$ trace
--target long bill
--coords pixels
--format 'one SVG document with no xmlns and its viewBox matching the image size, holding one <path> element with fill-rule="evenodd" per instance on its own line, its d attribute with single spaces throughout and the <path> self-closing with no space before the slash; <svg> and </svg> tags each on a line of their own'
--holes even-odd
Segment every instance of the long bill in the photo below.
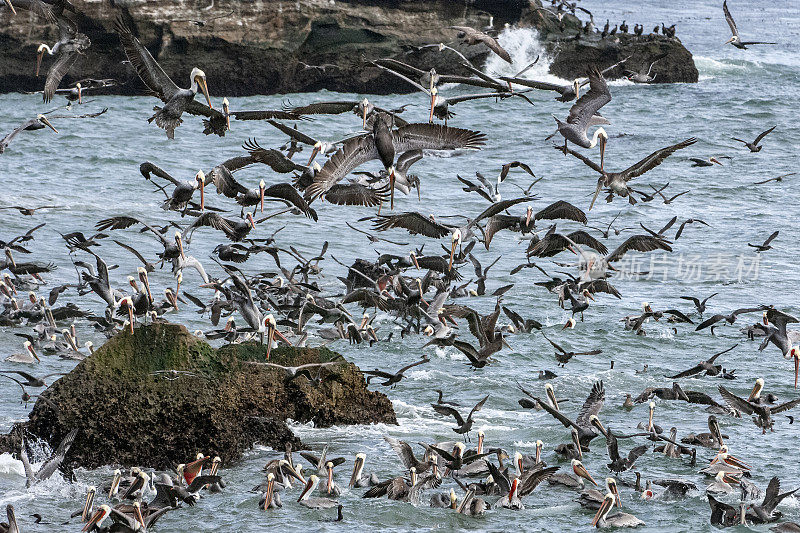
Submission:
<svg viewBox="0 0 800 533">
<path fill-rule="evenodd" d="M 600 520 L 606 516 L 610 511 L 613 504 L 613 498 L 605 498 L 602 503 L 591 523 L 592 526 L 596 527 Z"/>
<path fill-rule="evenodd" d="M 213 109 L 213 106 L 211 102 L 209 93 L 206 80 L 203 76 L 196 76 L 196 80 L 200 89 L 204 95 L 210 108 Z"/>
<path fill-rule="evenodd" d="M 354 462 L 354 466 L 348 486 L 349 488 L 353 488 L 358 480 L 360 479 L 364 464 L 364 460 L 360 455 L 356 457 Z"/>
<path fill-rule="evenodd" d="M 6 4 L 9 8 L 11 10 L 12 14 L 16 15 L 16 11 L 11 1 L 12 0 L 4 0 Z"/>
<path fill-rule="evenodd" d="M 58 133 L 58 131 L 50 122 L 45 116 L 40 116 L 40 121 L 50 128 L 56 133 Z"/>
</svg>

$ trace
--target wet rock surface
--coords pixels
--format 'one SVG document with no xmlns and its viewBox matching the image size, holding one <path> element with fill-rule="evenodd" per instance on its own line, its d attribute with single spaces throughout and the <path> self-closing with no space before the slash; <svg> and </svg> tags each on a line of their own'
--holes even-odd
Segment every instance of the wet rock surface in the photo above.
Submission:
<svg viewBox="0 0 800 533">
<path fill-rule="evenodd" d="M 67 464 L 94 467 L 107 464 L 144 465 L 160 468 L 173 467 L 200 452 L 219 456 L 227 462 L 238 458 L 256 443 L 283 450 L 287 444 L 296 449 L 302 446 L 286 424 L 287 419 L 314 424 L 319 427 L 343 424 L 397 423 L 391 403 L 385 395 L 367 390 L 364 377 L 356 366 L 326 348 L 319 349 L 282 347 L 271 351 L 270 362 L 288 366 L 334 361 L 343 363 L 319 369 L 320 383 L 312 383 L 305 375 L 289 381 L 284 370 L 246 363 L 265 360 L 266 348 L 256 343 L 228 345 L 215 349 L 192 335 L 181 325 L 157 323 L 117 335 L 71 371 L 42 392 L 26 422 L 18 425 L 8 435 L 0 437 L 0 451 L 18 452 L 20 434 L 26 432 L 56 445 L 73 427 L 81 429 L 67 457 Z M 311 378 L 317 378 L 317 369 L 312 367 Z"/>
<path fill-rule="evenodd" d="M 443 41 L 455 46 L 479 66 L 488 54 L 484 45 L 466 46 L 455 43 L 456 31 L 445 29 L 453 24 L 484 28 L 492 15 L 495 29 L 502 29 L 505 23 L 537 28 L 553 61 L 550 71 L 566 79 L 584 75 L 591 64 L 606 66 L 630 55 L 629 65 L 635 69 L 646 68 L 656 56 L 667 54 L 654 68 L 657 82 L 697 82 L 697 72 L 689 52 L 675 39 L 656 36 L 638 38 L 621 34 L 601 40 L 598 33 L 572 42 L 580 21 L 569 15 L 558 21 L 551 13 L 537 9 L 538 1 L 514 0 L 474 1 L 460 0 L 344 1 L 303 0 L 287 3 L 275 0 L 226 2 L 207 10 L 209 2 L 160 0 L 72 0 L 81 15 L 76 18 L 80 29 L 92 40 L 92 47 L 80 58 L 60 86 L 65 87 L 82 78 L 116 78 L 122 84 L 107 91 L 122 94 L 144 94 L 144 87 L 125 60 L 113 27 L 113 19 L 120 13 L 178 86 L 187 86 L 190 69 L 196 65 L 206 72 L 210 90 L 215 96 L 238 96 L 330 90 L 374 94 L 413 92 L 413 87 L 369 65 L 371 60 L 392 56 L 420 67 L 455 73 L 453 56 L 420 46 Z M 0 92 L 42 90 L 45 76 L 34 77 L 37 47 L 42 42 L 53 44 L 58 38 L 57 30 L 24 10 L 14 17 L 5 8 L 0 13 Z M 42 69 L 48 68 L 56 58 L 45 56 Z M 619 68 L 608 76 L 615 79 L 623 74 Z"/>
</svg>

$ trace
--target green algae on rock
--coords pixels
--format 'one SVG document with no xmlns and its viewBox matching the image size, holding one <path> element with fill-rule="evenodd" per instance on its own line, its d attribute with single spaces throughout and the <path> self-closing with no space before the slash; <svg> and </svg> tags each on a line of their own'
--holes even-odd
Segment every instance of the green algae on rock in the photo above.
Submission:
<svg viewBox="0 0 800 533">
<path fill-rule="evenodd" d="M 312 423 L 319 427 L 343 424 L 397 423 L 391 403 L 385 395 L 367 390 L 364 377 L 355 365 L 328 349 L 282 347 L 271 351 L 270 362 L 294 366 L 316 362 L 342 361 L 341 365 L 327 366 L 320 370 L 321 381 L 316 384 L 303 377 L 288 381 L 284 370 L 246 363 L 265 360 L 266 347 L 255 343 L 228 345 L 215 349 L 179 325 L 160 322 L 119 333 L 42 393 L 27 421 L 14 428 L 9 435 L 0 438 L 0 450 L 17 451 L 20 429 L 55 444 L 73 428 L 81 429 L 67 457 L 68 464 L 92 467 L 108 464 L 143 465 L 164 468 L 183 463 L 201 452 L 207 455 L 219 455 L 225 462 L 235 460 L 256 443 L 283 450 L 287 444 L 296 449 L 302 445 L 285 423 L 287 419 Z"/>
</svg>

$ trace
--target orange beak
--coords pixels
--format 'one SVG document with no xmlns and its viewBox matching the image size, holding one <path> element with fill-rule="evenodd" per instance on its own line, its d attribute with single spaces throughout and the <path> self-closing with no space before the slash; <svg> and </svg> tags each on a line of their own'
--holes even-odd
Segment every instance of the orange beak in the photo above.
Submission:
<svg viewBox="0 0 800 533">
<path fill-rule="evenodd" d="M 600 168 L 602 174 L 604 171 L 604 157 L 606 142 L 605 137 L 606 136 L 602 135 L 599 137 L 600 145 L 600 155 L 601 161 Z"/>
<path fill-rule="evenodd" d="M 436 102 L 436 93 L 431 92 L 431 100 L 429 118 L 429 123 L 432 123 L 433 119 L 434 109 Z"/>
<path fill-rule="evenodd" d="M 130 301 L 126 301 L 126 303 L 128 310 L 130 329 L 131 334 L 135 333 L 134 332 L 134 311 L 132 303 Z"/>
<path fill-rule="evenodd" d="M 265 188 L 264 186 L 260 186 L 260 210 L 263 214 L 264 202 L 265 192 Z"/>
<path fill-rule="evenodd" d="M 256 224 L 252 216 L 252 214 L 248 213 L 246 214 L 247 218 L 250 223 L 252 229 L 255 229 L 255 226 Z"/>
<path fill-rule="evenodd" d="M 82 104 L 82 87 L 78 87 L 78 100 L 79 104 Z"/>
<path fill-rule="evenodd" d="M 43 50 L 37 53 L 37 62 L 36 66 L 35 77 L 39 76 L 40 67 L 42 60 L 44 52 Z"/>
<path fill-rule="evenodd" d="M 310 166 L 316 156 L 320 151 L 319 147 L 315 145 L 313 149 L 308 162 L 306 166 Z"/>
<path fill-rule="evenodd" d="M 202 213 L 204 210 L 204 186 L 205 180 L 198 178 L 198 180 L 200 183 L 200 209 Z"/>
<path fill-rule="evenodd" d="M 34 349 L 32 345 L 28 345 L 28 350 L 32 356 L 36 359 L 37 362 L 41 362 L 40 358 L 39 358 Z"/>
<path fill-rule="evenodd" d="M 530 226 L 531 219 L 532 217 L 532 209 L 529 205 L 527 209 L 526 220 L 526 228 Z"/>
<path fill-rule="evenodd" d="M 202 77 L 198 76 L 197 75 L 196 80 L 207 101 L 209 108 L 213 109 L 213 106 L 211 102 L 206 80 Z"/>
</svg>

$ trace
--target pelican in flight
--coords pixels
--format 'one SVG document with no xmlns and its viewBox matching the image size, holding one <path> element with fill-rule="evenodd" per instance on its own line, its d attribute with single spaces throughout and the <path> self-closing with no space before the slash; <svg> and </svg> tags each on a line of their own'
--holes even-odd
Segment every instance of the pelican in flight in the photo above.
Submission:
<svg viewBox="0 0 800 533">
<path fill-rule="evenodd" d="M 724 15 L 732 33 L 732 37 L 724 44 L 731 44 L 736 47 L 743 50 L 747 49 L 747 45 L 764 44 L 777 44 L 773 42 L 742 41 L 739 34 L 736 24 L 727 6 L 727 0 L 723 1 L 723 9 Z"/>
<path fill-rule="evenodd" d="M 608 138 L 606 131 L 601 127 L 597 128 L 590 140 L 586 134 L 592 118 L 606 104 L 611 101 L 612 97 L 606 82 L 601 73 L 594 67 L 589 74 L 590 90 L 585 94 L 571 107 L 569 115 L 565 122 L 560 121 L 557 117 L 553 116 L 557 123 L 558 131 L 565 139 L 564 150 L 566 155 L 568 141 L 584 148 L 594 148 L 599 142 L 601 158 L 600 168 L 602 172 L 604 161 L 605 144 Z"/>
<path fill-rule="evenodd" d="M 51 47 L 44 43 L 40 44 L 37 50 L 37 62 L 35 75 L 38 77 L 43 57 L 45 52 L 51 56 L 58 54 L 58 58 L 49 70 L 45 84 L 43 95 L 44 102 L 49 102 L 54 95 L 61 81 L 77 60 L 78 56 L 83 54 L 90 46 L 91 42 L 87 36 L 79 32 L 76 23 L 65 17 L 61 13 L 57 13 L 56 20 L 59 30 L 59 40 Z"/>
<path fill-rule="evenodd" d="M 212 120 L 207 121 L 207 132 L 213 132 L 223 136 L 227 126 L 226 117 L 212 106 L 208 90 L 205 73 L 197 67 L 193 68 L 190 75 L 191 85 L 189 89 L 181 89 L 174 83 L 121 19 L 117 19 L 115 25 L 127 57 L 144 84 L 165 103 L 147 122 L 155 121 L 157 126 L 165 130 L 169 139 L 174 139 L 174 131 L 182 122 L 181 115 L 185 112 L 208 117 Z M 202 104 L 193 100 L 199 89 L 205 96 L 208 106 Z"/>
<path fill-rule="evenodd" d="M 23 131 L 34 131 L 48 127 L 58 134 L 58 131 L 49 121 L 46 116 L 42 114 L 38 114 L 36 118 L 31 119 L 24 122 L 19 126 L 0 140 L 0 154 L 4 153 L 5 149 L 11 142 L 18 135 Z"/>
</svg>

